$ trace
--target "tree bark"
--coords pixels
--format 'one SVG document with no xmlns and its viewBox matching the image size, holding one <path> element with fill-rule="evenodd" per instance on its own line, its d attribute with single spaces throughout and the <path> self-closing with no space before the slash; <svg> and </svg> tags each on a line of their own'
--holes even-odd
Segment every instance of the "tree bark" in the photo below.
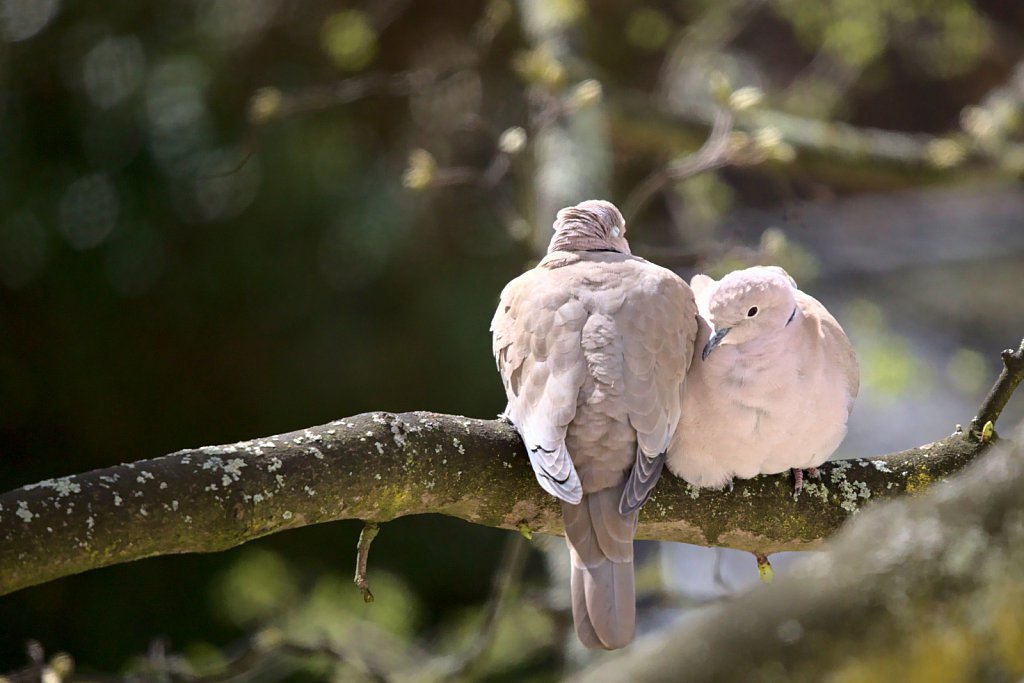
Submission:
<svg viewBox="0 0 1024 683">
<path fill-rule="evenodd" d="M 381 522 L 412 514 L 441 513 L 486 526 L 558 535 L 563 533 L 559 503 L 537 486 L 520 437 L 509 423 L 424 412 L 396 414 L 373 412 L 286 434 L 227 445 L 185 450 L 160 457 L 30 484 L 0 496 L 0 595 L 82 571 L 156 555 L 223 550 L 277 531 L 341 519 Z M 794 498 L 789 473 L 737 481 L 732 491 L 702 490 L 666 474 L 640 514 L 637 538 L 736 548 L 762 554 L 815 548 L 867 502 L 918 493 L 958 470 L 993 445 L 995 433 L 983 423 L 995 421 L 1024 375 L 1024 340 L 1018 349 L 1002 352 L 1004 368 L 970 429 L 913 449 L 869 459 L 831 461 L 820 468 L 821 481 L 806 483 L 800 498 Z"/>
<path fill-rule="evenodd" d="M 353 519 L 380 522 L 411 514 L 441 513 L 482 525 L 550 534 L 563 533 L 559 504 L 537 486 L 520 438 L 508 423 L 423 412 L 396 414 L 374 412 L 291 433 L 222 446 L 205 447 L 32 484 L 0 495 L 0 595 L 90 569 L 156 555 L 223 550 L 268 534 L 327 521 Z M 666 474 L 643 511 L 637 537 L 731 547 L 767 553 L 816 547 L 867 502 L 916 492 L 958 470 L 990 445 L 964 433 L 934 443 L 874 459 L 827 462 L 821 469 L 821 482 L 809 482 L 795 501 L 789 475 L 766 476 L 737 482 L 733 491 L 702 491 Z"/>
</svg>

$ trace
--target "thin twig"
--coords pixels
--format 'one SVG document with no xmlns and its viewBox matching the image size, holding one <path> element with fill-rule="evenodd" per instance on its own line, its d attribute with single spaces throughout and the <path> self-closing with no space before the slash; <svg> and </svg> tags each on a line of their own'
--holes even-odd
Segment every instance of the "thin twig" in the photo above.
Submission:
<svg viewBox="0 0 1024 683">
<path fill-rule="evenodd" d="M 386 673 L 371 665 L 363 658 L 357 656 L 352 652 L 335 644 L 333 645 L 324 641 L 311 645 L 293 642 L 282 643 L 281 652 L 288 654 L 303 657 L 314 655 L 325 655 L 333 658 L 336 662 L 350 665 L 370 680 L 380 683 L 388 683 L 391 679 Z"/>
<path fill-rule="evenodd" d="M 0 674 L 0 683 L 35 683 L 39 681 L 55 680 L 59 681 L 72 675 L 74 668 L 74 661 L 71 656 L 60 651 L 47 662 L 44 649 L 40 642 L 36 640 L 28 640 L 25 644 L 27 663 L 23 668 Z"/>
<path fill-rule="evenodd" d="M 266 88 L 256 92 L 250 100 L 250 117 L 255 124 L 264 124 L 295 115 L 313 112 L 351 103 L 370 96 L 383 96 L 404 97 L 421 92 L 457 76 L 472 66 L 472 62 L 459 64 L 443 69 L 426 68 L 403 71 L 392 74 L 380 73 L 348 78 L 332 84 L 309 87 L 298 91 L 287 93 L 274 88 Z"/>
<path fill-rule="evenodd" d="M 724 553 L 724 549 L 720 548 L 715 548 L 715 558 L 712 575 L 714 584 L 727 594 L 733 593 L 736 589 L 727 583 L 722 572 L 722 561 Z"/>
<path fill-rule="evenodd" d="M 832 50 L 821 48 L 811 60 L 790 82 L 776 99 L 784 103 L 784 109 L 801 109 L 800 97 L 806 95 L 808 90 L 813 90 L 814 113 L 821 117 L 832 116 L 841 98 L 859 81 L 866 65 L 853 65 L 833 56 Z M 814 87 L 823 83 L 828 83 L 828 89 L 821 89 Z"/>
<path fill-rule="evenodd" d="M 354 582 L 361 592 L 364 602 L 369 603 L 374 602 L 374 596 L 370 590 L 366 576 L 367 570 L 368 553 L 372 542 L 379 532 L 379 525 L 375 522 L 366 522 L 360 534 L 357 547 L 357 559 Z"/>
<path fill-rule="evenodd" d="M 314 643 L 305 643 L 289 640 L 277 629 L 265 629 L 250 636 L 235 656 L 226 661 L 222 668 L 216 672 L 201 676 L 189 676 L 188 679 L 197 683 L 220 683 L 237 679 L 245 674 L 258 670 L 271 660 L 282 655 L 304 658 L 312 656 L 326 656 L 338 663 L 343 663 L 352 667 L 365 677 L 377 683 L 387 683 L 390 679 L 386 673 L 373 666 L 348 648 L 322 640 Z"/>
<path fill-rule="evenodd" d="M 990 422 L 994 425 L 1013 393 L 1024 378 L 1024 339 L 1016 352 L 1011 349 L 1004 350 L 1001 355 L 1004 366 L 999 376 L 983 402 L 976 417 L 972 421 L 970 427 L 970 434 L 975 438 L 980 439 L 982 431 L 986 423 Z"/>
<path fill-rule="evenodd" d="M 701 147 L 695 152 L 652 173 L 633 190 L 623 204 L 623 212 L 628 226 L 652 197 L 672 181 L 679 181 L 699 174 L 706 171 L 722 167 L 730 163 L 729 146 L 729 136 L 733 128 L 734 116 L 731 110 L 722 107 L 715 116 L 711 132 Z"/>
<path fill-rule="evenodd" d="M 429 187 L 433 189 L 466 186 L 476 186 L 487 189 L 495 188 L 506 175 L 511 168 L 511 160 L 508 154 L 498 150 L 486 168 L 482 170 L 470 167 L 445 167 L 437 169 L 435 176 L 430 183 Z"/>
<path fill-rule="evenodd" d="M 506 613 L 513 594 L 523 573 L 528 555 L 526 539 L 518 533 L 508 535 L 499 565 L 494 577 L 484 622 L 478 635 L 463 652 L 446 660 L 441 660 L 442 676 L 445 680 L 463 675 L 470 672 L 477 666 L 492 644 L 499 624 Z"/>
<path fill-rule="evenodd" d="M 250 117 L 254 124 L 264 124 L 295 115 L 313 112 L 351 103 L 370 96 L 385 96 L 404 97 L 422 92 L 431 87 L 438 86 L 479 64 L 492 42 L 509 18 L 499 11 L 490 10 L 484 12 L 475 29 L 474 52 L 458 62 L 443 68 L 421 68 L 389 73 L 375 73 L 351 77 L 334 83 L 309 87 L 292 92 L 285 92 L 273 87 L 258 90 L 250 99 Z M 408 7 L 408 0 L 386 0 L 371 7 L 376 29 L 380 32 L 387 28 Z"/>
</svg>

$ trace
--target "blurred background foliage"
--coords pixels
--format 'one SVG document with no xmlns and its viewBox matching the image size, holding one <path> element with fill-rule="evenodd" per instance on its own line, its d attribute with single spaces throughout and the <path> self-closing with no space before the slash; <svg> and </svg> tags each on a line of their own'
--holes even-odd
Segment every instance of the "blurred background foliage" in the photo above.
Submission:
<svg viewBox="0 0 1024 683">
<path fill-rule="evenodd" d="M 698 268 L 717 274 L 754 262 L 781 263 L 838 315 L 860 353 L 864 387 L 842 455 L 884 452 L 936 439 L 969 419 L 998 367 L 998 350 L 1019 341 L 1024 313 L 1024 195 L 1024 4 L 994 0 L 782 0 L 413 2 L 406 0 L 167 0 L 161 3 L 0 0 L 0 488 L 212 443 L 281 432 L 368 410 L 430 410 L 486 417 L 502 410 L 502 393 L 490 355 L 488 323 L 501 286 L 538 256 L 557 207 L 600 194 L 625 206 L 644 179 L 695 151 L 723 110 L 734 116 L 724 169 L 672 178 L 629 218 L 633 250 L 688 276 Z M 21 667 L 27 638 L 73 655 L 78 672 L 149 670 L 167 648 L 191 672 L 217 672 L 240 642 L 266 653 L 283 641 L 328 643 L 424 675 L 455 671 L 441 654 L 473 653 L 480 633 L 493 637 L 463 675 L 487 680 L 550 679 L 583 660 L 566 630 L 565 586 L 543 552 L 531 551 L 507 591 L 495 629 L 487 628 L 492 579 L 508 534 L 435 516 L 387 524 L 370 557 L 376 603 L 365 605 L 349 581 L 358 526 L 344 523 L 301 529 L 216 555 L 164 557 L 87 573 L 0 598 L 0 672 Z M 644 568 L 641 629 L 649 631 L 678 616 L 681 606 L 717 597 L 757 577 L 750 557 L 675 546 Z M 375 673 L 335 654 L 266 657 L 249 672 L 253 680 L 343 680 Z"/>
</svg>

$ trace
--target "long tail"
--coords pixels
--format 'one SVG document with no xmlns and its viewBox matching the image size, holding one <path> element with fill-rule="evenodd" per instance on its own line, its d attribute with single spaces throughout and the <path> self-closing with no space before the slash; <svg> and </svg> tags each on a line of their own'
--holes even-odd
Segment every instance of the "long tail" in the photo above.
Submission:
<svg viewBox="0 0 1024 683">
<path fill-rule="evenodd" d="M 618 511 L 623 487 L 615 487 L 584 495 L 579 505 L 562 504 L 567 544 L 570 552 L 572 605 L 575 628 L 580 641 L 589 648 L 614 649 L 623 647 L 632 641 L 635 631 L 635 598 L 633 552 L 633 540 L 638 518 L 638 509 L 623 515 Z"/>
</svg>

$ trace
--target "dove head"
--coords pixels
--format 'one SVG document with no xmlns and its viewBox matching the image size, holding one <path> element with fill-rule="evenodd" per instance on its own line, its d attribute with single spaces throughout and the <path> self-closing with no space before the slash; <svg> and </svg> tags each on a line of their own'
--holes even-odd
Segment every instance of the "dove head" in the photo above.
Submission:
<svg viewBox="0 0 1024 683">
<path fill-rule="evenodd" d="M 548 253 L 556 251 L 613 251 L 630 254 L 630 249 L 625 237 L 625 222 L 621 213 L 612 203 L 602 200 L 588 200 L 574 206 L 565 208 L 559 211 L 553 226 L 555 232 L 548 246 Z"/>
<path fill-rule="evenodd" d="M 742 344 L 782 329 L 791 322 L 796 312 L 795 281 L 781 268 L 773 266 L 757 266 L 727 274 L 711 291 L 707 306 L 706 317 L 713 333 L 702 353 L 704 360 L 717 346 Z"/>
</svg>

